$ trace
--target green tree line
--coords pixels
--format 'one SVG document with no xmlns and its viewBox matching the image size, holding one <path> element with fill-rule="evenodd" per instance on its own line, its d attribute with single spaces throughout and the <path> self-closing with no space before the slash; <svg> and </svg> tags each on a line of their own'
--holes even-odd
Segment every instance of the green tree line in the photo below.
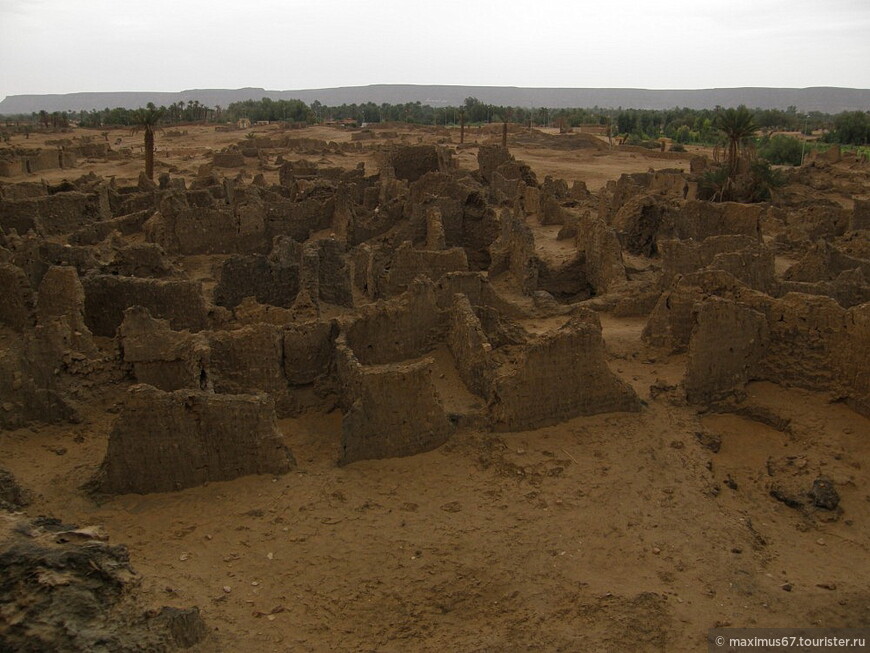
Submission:
<svg viewBox="0 0 870 653">
<path fill-rule="evenodd" d="M 474 125 L 506 121 L 535 126 L 557 126 L 574 127 L 591 124 L 608 126 L 614 136 L 621 136 L 629 142 L 643 142 L 665 137 L 679 143 L 715 144 L 720 135 L 713 123 L 723 109 L 700 109 L 678 108 L 659 110 L 635 109 L 516 107 L 488 104 L 469 96 L 461 106 L 436 107 L 418 102 L 399 104 L 356 103 L 328 106 L 316 101 L 310 105 L 298 100 L 273 100 L 269 98 L 231 103 L 227 108 L 206 106 L 195 100 L 177 102 L 161 108 L 163 125 L 205 122 L 224 123 L 246 118 L 252 121 L 278 121 L 313 124 L 333 120 L 353 120 L 359 123 L 402 122 L 433 125 L 457 125 L 461 122 Z M 870 112 L 857 111 L 829 114 L 820 112 L 800 113 L 793 106 L 785 110 L 771 109 L 751 109 L 755 125 L 764 133 L 776 131 L 799 131 L 807 134 L 823 129 L 825 142 L 863 146 L 870 143 Z M 137 109 L 107 108 L 100 110 L 74 112 L 34 113 L 28 116 L 7 116 L 6 120 L 20 120 L 48 128 L 64 127 L 72 121 L 84 127 L 131 126 L 136 125 Z"/>
</svg>

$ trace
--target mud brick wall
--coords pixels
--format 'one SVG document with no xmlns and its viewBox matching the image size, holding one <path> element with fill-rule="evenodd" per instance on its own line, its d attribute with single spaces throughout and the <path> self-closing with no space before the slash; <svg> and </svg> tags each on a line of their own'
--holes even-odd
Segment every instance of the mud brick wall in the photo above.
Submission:
<svg viewBox="0 0 870 653">
<path fill-rule="evenodd" d="M 677 275 L 695 272 L 709 265 L 717 254 L 737 251 L 753 247 L 758 242 L 753 238 L 743 235 L 726 235 L 709 237 L 700 242 L 692 240 L 664 239 L 659 240 L 658 247 L 662 257 L 662 287 L 669 287 Z"/>
<path fill-rule="evenodd" d="M 338 325 L 333 321 L 312 321 L 287 325 L 283 331 L 283 355 L 284 373 L 288 383 L 292 385 L 306 385 L 333 373 L 335 341 L 338 334 Z"/>
<path fill-rule="evenodd" d="M 56 235 L 70 233 L 94 223 L 111 217 L 106 210 L 99 195 L 94 193 L 89 194 L 71 191 L 58 193 L 38 198 L 0 201 L 0 227 L 7 231 L 13 229 L 23 236 L 30 228 L 42 235 Z"/>
<path fill-rule="evenodd" d="M 491 396 L 496 366 L 490 355 L 492 347 L 487 338 L 479 319 L 475 314 L 467 297 L 457 293 L 450 315 L 450 325 L 447 337 L 447 343 L 455 361 L 459 375 L 470 391 L 488 400 Z"/>
<path fill-rule="evenodd" d="M 44 275 L 38 289 L 36 306 L 38 324 L 62 339 L 61 346 L 65 349 L 83 353 L 93 353 L 95 348 L 90 330 L 86 326 L 84 318 L 84 291 L 76 269 L 69 266 L 51 266 Z"/>
<path fill-rule="evenodd" d="M 790 292 L 827 296 L 832 298 L 845 308 L 856 306 L 870 301 L 870 284 L 866 275 L 861 269 L 855 269 L 842 272 L 832 281 L 806 282 L 784 281 L 779 283 L 779 293 L 784 295 Z"/>
<path fill-rule="evenodd" d="M 468 271 L 468 261 L 464 250 L 458 247 L 445 250 L 422 250 L 414 249 L 410 243 L 405 242 L 395 250 L 389 272 L 381 290 L 383 295 L 390 296 L 404 291 L 414 279 L 421 275 L 427 277 L 433 281 L 438 281 L 445 273 Z"/>
<path fill-rule="evenodd" d="M 188 331 L 175 331 L 170 328 L 168 321 L 153 318 L 145 307 L 135 306 L 124 311 L 124 319 L 119 330 L 121 349 L 125 362 L 133 365 L 134 376 L 138 382 L 148 384 L 162 390 L 171 391 L 184 388 L 205 389 L 208 383 L 206 369 L 210 352 L 205 338 L 200 334 L 193 334 Z"/>
<path fill-rule="evenodd" d="M 474 187 L 461 183 L 450 175 L 442 173 L 428 173 L 409 186 L 408 195 L 409 203 L 415 216 L 418 209 L 424 218 L 429 211 L 434 209 L 440 212 L 445 238 L 445 245 L 450 246 L 462 246 L 463 231 L 464 209 L 466 202 Z"/>
<path fill-rule="evenodd" d="M 344 247 L 339 241 L 332 239 L 322 239 L 313 244 L 318 258 L 317 268 L 318 296 L 320 300 L 331 304 L 349 307 L 353 307 L 353 298 L 351 268 L 347 260 Z"/>
<path fill-rule="evenodd" d="M 845 330 L 842 334 L 834 358 L 834 363 L 839 375 L 840 384 L 847 390 L 848 402 L 855 410 L 870 418 L 870 366 L 867 362 L 870 358 L 870 302 L 848 309 L 845 313 Z"/>
<path fill-rule="evenodd" d="M 684 351 L 688 345 L 695 322 L 693 314 L 694 304 L 709 295 L 726 296 L 733 296 L 747 287 L 727 272 L 716 270 L 705 270 L 686 274 L 671 288 L 662 293 L 650 315 L 641 337 L 647 344 L 669 348 L 673 352 Z"/>
<path fill-rule="evenodd" d="M 265 202 L 265 222 L 266 238 L 270 241 L 274 236 L 283 235 L 289 236 L 299 242 L 303 242 L 309 238 L 313 232 L 331 227 L 335 206 L 334 197 L 324 200 L 311 198 L 299 201 L 286 200 Z"/>
<path fill-rule="evenodd" d="M 763 380 L 815 390 L 835 392 L 864 414 L 870 414 L 870 373 L 865 362 L 870 351 L 870 305 L 864 304 L 845 309 L 832 299 L 824 296 L 790 293 L 778 299 L 748 288 L 728 273 L 714 270 L 685 275 L 670 292 L 663 293 L 644 330 L 643 337 L 646 342 L 678 351 L 689 345 L 696 325 L 697 307 L 712 297 L 731 299 L 765 317 L 768 337 L 748 375 L 750 380 Z M 727 333 L 722 330 L 718 346 L 723 351 L 745 351 L 744 335 L 734 332 L 731 340 L 726 339 Z M 700 382 L 696 377 L 692 381 L 697 387 Z"/>
<path fill-rule="evenodd" d="M 627 279 L 620 243 L 615 231 L 600 219 L 593 216 L 584 216 L 581 221 L 575 241 L 578 250 L 585 254 L 585 274 L 589 283 L 595 290 L 596 294 L 603 294 L 615 290 L 626 283 Z"/>
<path fill-rule="evenodd" d="M 86 226 L 70 234 L 68 242 L 73 245 L 94 245 L 106 239 L 113 231 L 117 231 L 124 235 L 129 235 L 141 231 L 145 223 L 153 214 L 153 210 L 149 209 L 106 220 L 102 220 Z"/>
<path fill-rule="evenodd" d="M 785 232 L 777 235 L 776 240 L 799 246 L 823 238 L 830 238 L 843 235 L 854 221 L 854 213 L 848 211 L 833 200 L 825 199 L 814 199 L 799 207 L 793 208 L 785 212 Z"/>
<path fill-rule="evenodd" d="M 346 409 L 343 419 L 339 464 L 348 464 L 360 460 L 415 455 L 435 448 L 445 442 L 452 430 L 431 378 L 434 361 L 429 358 L 409 364 L 403 363 L 362 367 L 340 336 L 337 351 Z"/>
<path fill-rule="evenodd" d="M 759 361 L 763 357 L 769 338 L 766 319 L 764 315 L 734 301 L 717 297 L 711 297 L 695 307 L 695 324 L 689 344 L 687 369 L 684 384 L 688 400 L 693 403 L 707 403 L 720 400 L 736 392 L 741 392 L 746 383 L 754 376 Z"/>
<path fill-rule="evenodd" d="M 214 291 L 215 304 L 229 308 L 235 308 L 245 297 L 254 296 L 259 303 L 286 308 L 291 307 L 300 289 L 300 268 L 298 264 L 291 264 L 284 262 L 274 262 L 264 255 L 245 256 L 238 255 L 229 257 L 222 265 L 219 282 Z"/>
<path fill-rule="evenodd" d="M 414 281 L 406 294 L 362 308 L 360 317 L 345 327 L 347 342 L 363 366 L 391 363 L 421 356 L 432 349 L 446 334 L 446 314 L 438 309 L 434 285 L 430 280 Z"/>
<path fill-rule="evenodd" d="M 760 377 L 777 382 L 817 390 L 834 389 L 838 374 L 833 362 L 839 354 L 838 348 L 846 344 L 841 336 L 845 330 L 846 311 L 830 298 L 810 295 L 789 294 L 781 299 L 770 303 L 767 315 L 770 328 L 770 342 L 767 355 L 761 363 Z"/>
<path fill-rule="evenodd" d="M 186 280 L 162 280 L 106 275 L 96 275 L 83 279 L 85 294 L 85 320 L 94 335 L 112 337 L 122 322 L 124 311 L 131 306 L 139 305 L 147 308 L 154 317 L 168 320 L 173 329 L 179 330 L 188 329 L 195 331 L 205 328 L 207 324 L 207 310 L 200 283 Z"/>
<path fill-rule="evenodd" d="M 226 168 L 243 167 L 245 164 L 245 159 L 241 153 L 233 152 L 214 152 L 212 162 L 215 167 Z"/>
<path fill-rule="evenodd" d="M 162 247 L 154 243 L 134 243 L 130 245 L 117 247 L 112 253 L 112 259 L 100 266 L 101 273 L 126 276 L 162 278 L 172 275 L 177 271 L 167 257 Z"/>
<path fill-rule="evenodd" d="M 853 210 L 849 223 L 849 230 L 853 231 L 860 230 L 870 230 L 870 199 L 855 199 Z"/>
<path fill-rule="evenodd" d="M 506 301 L 496 293 L 486 276 L 479 272 L 454 272 L 443 275 L 435 285 L 438 308 L 449 311 L 454 302 L 454 296 L 458 293 L 465 294 L 473 308 L 486 307 L 493 309 L 506 316 L 519 317 L 525 316 L 523 310 L 511 303 Z"/>
<path fill-rule="evenodd" d="M 271 242 L 265 239 L 265 226 L 263 212 L 253 211 L 239 211 L 237 215 L 230 209 L 223 210 L 204 208 L 183 209 L 174 215 L 156 216 L 147 225 L 146 234 L 150 242 L 155 242 L 160 245 L 168 252 L 188 255 L 199 254 L 246 254 L 263 252 Z"/>
<path fill-rule="evenodd" d="M 441 158 L 437 147 L 433 145 L 415 145 L 397 147 L 392 150 L 389 157 L 389 163 L 394 171 L 394 176 L 398 179 L 413 182 L 429 172 L 438 172 L 441 167 Z"/>
<path fill-rule="evenodd" d="M 513 179 L 507 178 L 501 174 L 497 169 L 491 172 L 491 194 L 492 200 L 496 203 L 507 203 L 511 204 L 518 199 L 524 197 L 524 191 L 525 185 L 521 179 Z M 550 223 L 541 223 L 545 225 Z"/>
<path fill-rule="evenodd" d="M 39 343 L 32 342 L 26 343 L 16 342 L 0 350 L 0 397 L 4 398 L 0 406 L 0 429 L 15 429 L 34 421 L 50 423 L 68 420 L 75 415 L 75 411 L 57 390 L 46 385 L 45 374 L 34 368 L 30 354 L 39 354 Z"/>
<path fill-rule="evenodd" d="M 280 326 L 262 324 L 249 326 L 237 330 L 210 332 L 206 334 L 210 347 L 208 370 L 209 381 L 216 392 L 230 394 L 261 392 L 267 393 L 274 399 L 279 414 L 286 413 L 288 401 L 287 397 L 288 385 L 284 372 L 283 351 L 283 334 Z"/>
<path fill-rule="evenodd" d="M 98 477 L 98 486 L 101 491 L 112 494 L 174 491 L 212 481 L 228 480 L 250 474 L 284 474 L 296 465 L 278 429 L 272 400 L 262 395 L 217 395 L 199 391 L 183 390 L 167 393 L 146 385 L 132 387 L 109 438 L 108 449 Z"/>
<path fill-rule="evenodd" d="M 24 271 L 13 263 L 0 263 L 0 323 L 12 328 L 17 331 L 22 331 L 35 325 L 35 308 L 36 296 Z"/>
<path fill-rule="evenodd" d="M 762 205 L 751 205 L 727 202 L 717 204 L 695 200 L 686 202 L 673 216 L 673 234 L 676 238 L 700 241 L 711 236 L 734 234 L 742 234 L 753 238 L 760 242 L 761 234 L 760 222 L 763 209 Z"/>
<path fill-rule="evenodd" d="M 751 288 L 766 293 L 775 293 L 777 289 L 777 283 L 775 279 L 775 265 L 773 252 L 765 247 L 754 247 L 754 248 L 716 254 L 708 267 L 712 269 L 722 270 L 731 274 L 736 278 Z"/>
<path fill-rule="evenodd" d="M 556 423 L 576 416 L 618 411 L 634 411 L 640 409 L 640 401 L 631 387 L 612 373 L 606 363 L 600 324 L 596 315 L 588 311 L 573 318 L 555 333 L 545 335 L 531 342 L 515 361 L 502 364 L 497 373 L 494 396 L 491 406 L 494 427 L 498 430 L 513 431 L 537 428 Z"/>
<path fill-rule="evenodd" d="M 870 279 L 870 261 L 848 255 L 829 243 L 822 241 L 818 241 L 811 246 L 801 260 L 787 269 L 782 277 L 788 281 L 811 282 L 816 282 L 836 279 L 842 272 L 860 269 L 865 277 Z"/>
<path fill-rule="evenodd" d="M 477 160 L 480 174 L 489 184 L 492 180 L 492 173 L 501 165 L 513 159 L 508 150 L 500 145 L 481 145 L 478 150 Z"/>
<path fill-rule="evenodd" d="M 507 270 L 520 284 L 524 293 L 529 294 L 538 289 L 538 260 L 535 254 L 535 243 L 533 234 L 527 225 L 508 211 L 501 211 L 501 234 L 490 248 L 492 262 L 490 270 L 490 274 L 494 275 Z"/>
</svg>

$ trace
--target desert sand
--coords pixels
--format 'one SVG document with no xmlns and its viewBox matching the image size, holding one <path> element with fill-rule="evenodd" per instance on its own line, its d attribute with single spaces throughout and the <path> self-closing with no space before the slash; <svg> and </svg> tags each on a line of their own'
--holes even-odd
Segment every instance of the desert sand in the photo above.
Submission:
<svg viewBox="0 0 870 653">
<path fill-rule="evenodd" d="M 585 296 L 575 288 L 541 298 L 507 271 L 489 276 L 490 286 L 519 311 L 511 318 L 534 338 L 556 333 L 582 308 L 599 321 L 605 367 L 637 398 L 636 410 L 578 414 L 538 428 L 491 428 L 484 398 L 469 389 L 445 340 L 403 363 L 432 357 L 432 382 L 447 414 L 460 415 L 441 445 L 412 455 L 355 460 L 343 466 L 342 401 L 312 401 L 278 416 L 277 427 L 296 464 L 285 473 L 250 474 L 167 492 L 94 493 L 86 487 L 106 458 L 110 435 L 138 378 L 118 335 L 93 333 L 99 356 L 117 361 L 64 384 L 78 416 L 50 423 L 30 415 L 0 431 L 0 461 L 32 499 L 17 518 L 56 517 L 69 524 L 102 526 L 112 545 L 124 545 L 137 575 L 136 602 L 144 609 L 197 606 L 209 634 L 190 651 L 705 651 L 707 631 L 715 626 L 856 627 L 870 624 L 870 494 L 870 425 L 865 408 L 868 342 L 866 329 L 847 345 L 860 368 L 855 377 L 837 376 L 847 364 L 824 359 L 827 382 L 801 383 L 817 371 L 795 369 L 804 340 L 797 340 L 783 371 L 751 372 L 729 392 L 708 400 L 686 400 L 686 372 L 701 345 L 674 346 L 643 336 L 660 299 L 678 290 L 662 281 L 662 249 L 651 256 L 631 252 L 622 240 L 627 283 Z M 434 145 L 452 152 L 455 174 L 479 174 L 478 145 L 499 142 L 500 133 L 470 128 L 461 147 L 458 131 L 395 126 L 387 138 L 353 141 L 354 132 L 319 126 L 285 131 L 275 125 L 225 132 L 193 124 L 157 134 L 157 172 L 192 183 L 207 170 L 247 188 L 257 174 L 263 187 L 292 183 L 305 188 L 310 179 L 282 180 L 281 161 L 305 159 L 319 168 L 365 169 L 365 175 L 386 174 L 388 145 Z M 757 219 L 775 271 L 763 293 L 755 285 L 726 296 L 731 301 L 784 302 L 780 286 L 818 239 L 866 264 L 868 231 L 859 229 L 857 204 L 870 193 L 870 168 L 849 158 L 803 169 Z M 688 179 L 692 156 L 713 154 L 700 148 L 672 158 L 606 146 L 561 150 L 545 145 L 559 133 L 529 136 L 518 130 L 510 134 L 509 153 L 537 176 L 585 183 L 589 196 L 558 199 L 567 215 L 606 215 L 605 203 L 620 208 L 614 185 L 621 175 L 662 173 Z M 118 157 L 79 157 L 74 167 L 1 178 L 2 190 L 24 181 L 53 185 L 92 173 L 121 188 L 137 186 L 142 168 L 141 135 L 109 129 L 104 139 Z M 581 220 L 577 237 L 559 237 L 567 222 L 547 224 L 527 211 L 522 218 L 534 239 L 534 254 L 552 270 L 560 270 L 576 256 L 587 227 Z M 215 152 L 245 143 L 248 130 L 259 138 L 301 138 L 347 144 L 347 151 L 264 148 L 237 168 L 212 167 Z M 200 281 L 210 307 L 228 252 L 182 253 L 161 245 L 177 270 L 167 277 Z M 854 222 L 808 236 L 789 236 L 803 205 L 793 198 L 824 200 Z M 376 301 L 355 285 L 352 308 L 321 302 L 318 320 L 351 316 Z M 807 493 L 820 477 L 835 486 L 839 503 L 824 509 Z M 266 317 L 242 321 L 238 304 L 204 329 L 234 331 Z M 32 148 L 84 133 L 14 136 L 12 146 Z M 825 298 L 848 320 L 866 319 L 868 305 Z M 25 332 L 6 323 L 0 331 L 0 346 L 10 352 Z M 141 229 L 120 238 L 126 244 L 155 242 Z M 537 390 L 546 395 L 569 381 L 552 377 Z M 634 297 L 632 310 L 616 308 L 619 297 Z M 68 232 L 37 237 L 64 244 Z M 727 357 L 728 342 L 720 342 L 712 358 Z M 335 224 L 311 237 L 336 238 Z M 7 252 L 25 251 L 7 235 Z M 619 217 L 601 220 L 619 231 Z M 474 181 L 488 193 L 492 182 Z"/>
</svg>

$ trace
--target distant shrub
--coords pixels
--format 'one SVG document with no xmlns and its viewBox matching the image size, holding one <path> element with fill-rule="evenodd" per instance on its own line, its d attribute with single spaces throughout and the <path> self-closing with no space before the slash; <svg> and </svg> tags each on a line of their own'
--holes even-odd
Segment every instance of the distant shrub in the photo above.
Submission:
<svg viewBox="0 0 870 653">
<path fill-rule="evenodd" d="M 758 147 L 758 155 L 772 164 L 779 165 L 789 165 L 798 166 L 801 164 L 802 152 L 802 145 L 801 141 L 793 137 L 780 134 L 772 137 L 763 139 Z"/>
<path fill-rule="evenodd" d="M 677 152 L 684 152 L 687 150 L 686 149 L 683 144 L 682 144 L 678 142 L 674 142 L 676 143 L 672 143 L 670 147 L 670 151 Z"/>
<path fill-rule="evenodd" d="M 867 145 L 870 141 L 870 112 L 855 111 L 853 112 L 845 112 L 838 114 L 834 121 L 834 129 L 826 135 L 825 140 L 829 142 L 856 145 Z"/>
</svg>

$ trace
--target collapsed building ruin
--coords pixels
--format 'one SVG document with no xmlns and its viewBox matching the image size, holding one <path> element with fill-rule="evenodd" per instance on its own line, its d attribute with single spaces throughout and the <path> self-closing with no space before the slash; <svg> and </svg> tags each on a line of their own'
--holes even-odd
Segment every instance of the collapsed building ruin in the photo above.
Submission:
<svg viewBox="0 0 870 653">
<path fill-rule="evenodd" d="M 76 420 L 78 405 L 103 382 L 132 385 L 110 437 L 106 459 L 92 487 L 111 493 L 168 491 L 252 473 L 282 474 L 296 465 L 275 420 L 338 409 L 343 415 L 338 464 L 425 452 L 444 443 L 458 427 L 524 431 L 595 413 L 644 409 L 636 390 L 610 368 L 597 310 L 648 318 L 643 339 L 651 346 L 688 354 L 682 392 L 690 403 L 703 405 L 738 398 L 750 381 L 767 380 L 835 393 L 863 413 L 870 413 L 870 378 L 859 362 L 870 354 L 870 263 L 866 241 L 868 202 L 856 198 L 851 211 L 828 200 L 796 200 L 787 193 L 767 204 L 711 203 L 697 199 L 698 177 L 676 170 L 624 175 L 599 191 L 536 174 L 501 145 L 480 145 L 475 171 L 458 166 L 449 148 L 429 144 L 378 146 L 379 172 L 327 167 L 289 154 L 361 151 L 370 144 L 257 137 L 219 154 L 191 182 L 167 174 L 126 187 L 90 174 L 55 187 L 32 183 L 0 185 L 0 322 L 7 336 L 0 363 L 1 425 L 9 429 L 33 421 Z M 225 178 L 213 170 L 275 159 L 278 183 Z M 445 364 L 453 369 L 468 400 L 460 406 L 438 388 Z M 527 328 L 538 320 L 554 321 L 544 333 Z M 778 271 L 775 257 L 785 254 L 796 262 Z M 543 228 L 555 244 L 540 248 Z"/>
</svg>

